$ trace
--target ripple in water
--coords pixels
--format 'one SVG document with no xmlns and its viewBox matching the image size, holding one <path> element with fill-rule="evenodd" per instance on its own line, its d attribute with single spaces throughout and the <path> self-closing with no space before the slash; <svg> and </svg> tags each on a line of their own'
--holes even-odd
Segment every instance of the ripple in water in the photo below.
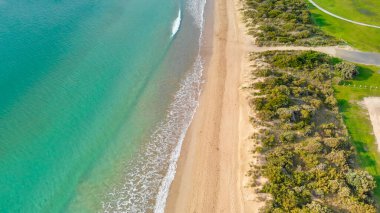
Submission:
<svg viewBox="0 0 380 213">
<path fill-rule="evenodd" d="M 191 72 L 185 77 L 175 96 L 173 102 L 170 106 L 165 120 L 158 125 L 150 140 L 143 149 L 129 166 L 125 176 L 125 183 L 120 187 L 114 188 L 106 197 L 105 201 L 102 202 L 103 212 L 153 212 L 160 213 L 164 212 L 169 189 L 176 172 L 176 163 L 179 157 L 183 141 L 187 130 L 195 113 L 198 104 L 198 100 L 201 89 L 201 85 L 203 69 L 203 61 L 199 51 Z M 188 1 L 187 8 L 194 19 L 195 24 L 199 27 L 201 34 L 199 40 L 199 46 L 201 45 L 203 28 L 203 16 L 206 0 L 200 0 L 196 1 Z M 181 21 L 181 12 L 180 10 L 177 19 L 173 22 L 172 37 L 178 32 Z"/>
</svg>

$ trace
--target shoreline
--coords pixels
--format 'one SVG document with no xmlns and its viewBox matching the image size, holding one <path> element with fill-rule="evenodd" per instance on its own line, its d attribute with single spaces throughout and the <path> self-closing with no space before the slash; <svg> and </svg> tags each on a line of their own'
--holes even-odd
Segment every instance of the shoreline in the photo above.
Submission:
<svg viewBox="0 0 380 213">
<path fill-rule="evenodd" d="M 202 92 L 199 99 L 199 105 L 191 124 L 186 134 L 177 165 L 176 174 L 169 191 L 165 212 L 243 212 L 247 210 L 254 212 L 258 210 L 259 203 L 252 198 L 252 190 L 246 190 L 243 183 L 249 162 L 241 159 L 248 159 L 250 147 L 245 143 L 249 135 L 250 130 L 248 102 L 240 89 L 243 79 L 244 70 L 249 68 L 247 57 L 249 52 L 244 47 L 249 41 L 245 36 L 243 24 L 240 20 L 237 7 L 239 0 L 229 1 L 224 0 L 211 2 L 212 17 L 207 17 L 205 29 L 207 29 L 211 19 L 211 32 L 206 32 L 204 44 L 202 48 L 207 63 L 204 72 L 205 82 L 202 87 Z"/>
</svg>

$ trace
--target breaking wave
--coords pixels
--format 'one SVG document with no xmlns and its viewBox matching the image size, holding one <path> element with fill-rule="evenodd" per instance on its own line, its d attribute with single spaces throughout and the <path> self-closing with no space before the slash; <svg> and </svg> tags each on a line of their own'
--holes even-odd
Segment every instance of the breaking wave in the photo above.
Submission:
<svg viewBox="0 0 380 213">
<path fill-rule="evenodd" d="M 172 32 L 171 37 L 174 37 L 176 35 L 180 28 L 181 22 L 181 10 L 178 11 L 178 15 L 177 17 L 173 23 L 172 28 Z"/>
<path fill-rule="evenodd" d="M 125 174 L 125 181 L 122 186 L 114 187 L 112 191 L 107 194 L 106 201 L 102 202 L 103 212 L 148 212 L 163 213 L 165 208 L 170 186 L 175 176 L 177 164 L 185 134 L 193 118 L 198 106 L 198 101 L 201 90 L 202 78 L 204 66 L 204 62 L 200 53 L 200 49 L 203 37 L 204 11 L 206 0 L 191 0 L 187 2 L 186 8 L 191 15 L 200 31 L 198 54 L 196 58 L 191 71 L 186 75 L 174 97 L 173 101 L 169 107 L 166 118 L 157 126 L 156 131 L 152 134 L 148 143 L 143 147 L 143 151 L 127 166 L 128 170 Z M 179 11 L 178 16 L 173 23 L 172 30 L 172 37 L 178 32 L 181 22 L 181 11 Z"/>
</svg>

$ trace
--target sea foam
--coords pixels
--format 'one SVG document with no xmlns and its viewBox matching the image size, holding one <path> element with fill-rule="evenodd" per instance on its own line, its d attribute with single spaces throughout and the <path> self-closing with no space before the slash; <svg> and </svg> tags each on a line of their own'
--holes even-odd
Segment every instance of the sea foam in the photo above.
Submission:
<svg viewBox="0 0 380 213">
<path fill-rule="evenodd" d="M 195 22 L 200 30 L 200 36 L 198 41 L 199 45 L 198 54 L 195 62 L 193 66 L 193 71 L 186 78 L 177 94 L 180 94 L 187 91 L 188 95 L 183 96 L 183 101 L 186 102 L 186 100 L 191 102 L 188 111 L 182 111 L 182 113 L 188 113 L 188 118 L 185 122 L 182 128 L 181 135 L 174 150 L 172 151 L 168 170 L 161 184 L 158 194 L 156 198 L 156 202 L 154 210 L 155 213 L 164 213 L 165 208 L 167 199 L 169 192 L 170 186 L 175 176 L 177 165 L 178 158 L 179 158 L 183 141 L 188 128 L 189 127 L 198 106 L 198 100 L 201 90 L 201 82 L 204 68 L 203 64 L 203 60 L 200 52 L 202 44 L 203 37 L 204 15 L 206 0 L 200 0 L 198 1 L 188 1 L 188 8 L 190 13 L 193 17 Z M 189 93 L 188 91 L 193 91 L 193 94 Z"/>
<path fill-rule="evenodd" d="M 174 97 L 173 101 L 169 107 L 166 118 L 162 122 L 158 124 L 156 130 L 151 136 L 150 140 L 131 164 L 126 167 L 130 168 L 125 173 L 125 183 L 121 186 L 115 186 L 112 191 L 108 193 L 106 200 L 102 202 L 103 212 L 148 212 L 163 213 L 165 208 L 170 186 L 175 176 L 177 164 L 185 134 L 195 114 L 201 89 L 203 71 L 204 67 L 202 58 L 200 52 L 203 34 L 203 19 L 206 0 L 188 0 L 186 8 L 194 20 L 195 25 L 199 28 L 200 32 L 198 54 L 195 60 L 191 71 L 186 75 Z M 178 31 L 181 24 L 181 10 L 178 15 L 172 26 L 172 38 Z"/>
</svg>

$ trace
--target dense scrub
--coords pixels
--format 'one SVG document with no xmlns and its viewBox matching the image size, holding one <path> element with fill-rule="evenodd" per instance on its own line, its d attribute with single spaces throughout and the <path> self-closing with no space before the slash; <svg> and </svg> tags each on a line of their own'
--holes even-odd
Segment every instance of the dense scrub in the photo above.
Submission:
<svg viewBox="0 0 380 213">
<path fill-rule="evenodd" d="M 249 28 L 249 34 L 253 35 L 256 39 L 256 43 L 260 46 L 265 45 L 276 45 L 285 44 L 309 46 L 322 45 L 334 45 L 340 43 L 335 39 L 325 34 L 313 24 L 309 10 L 304 0 L 245 0 L 245 6 L 243 12 L 244 17 Z"/>
<path fill-rule="evenodd" d="M 251 120 L 254 126 L 262 130 L 252 137 L 259 145 L 256 151 L 265 157 L 265 164 L 251 171 L 254 185 L 259 184 L 256 180 L 261 176 L 265 177 L 268 181 L 261 187 L 261 192 L 272 195 L 262 210 L 264 212 L 376 212 L 373 197 L 373 190 L 376 184 L 373 177 L 365 171 L 358 169 L 355 163 L 355 151 L 351 144 L 347 131 L 340 116 L 332 85 L 338 83 L 344 79 L 351 78 L 357 74 L 358 70 L 355 65 L 340 61 L 321 53 L 311 51 L 299 52 L 288 51 L 282 52 L 275 52 L 271 51 L 252 55 L 252 59 L 259 65 L 253 74 L 255 81 L 250 87 L 252 94 L 250 105 L 255 113 L 255 117 Z"/>
</svg>

